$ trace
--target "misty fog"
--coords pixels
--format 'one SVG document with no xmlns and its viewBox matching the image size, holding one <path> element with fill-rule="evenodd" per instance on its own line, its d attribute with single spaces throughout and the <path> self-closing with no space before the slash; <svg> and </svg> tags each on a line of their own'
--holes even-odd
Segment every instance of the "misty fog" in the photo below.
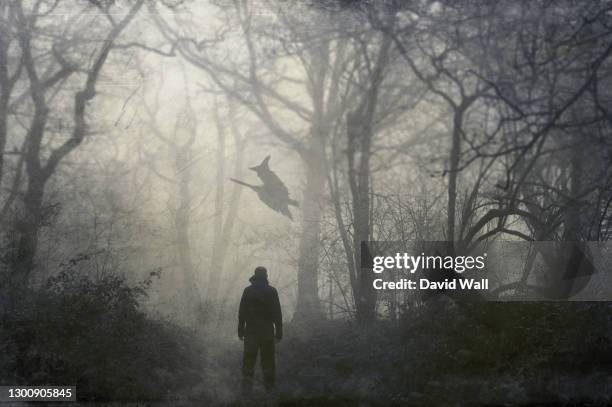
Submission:
<svg viewBox="0 0 612 407">
<path fill-rule="evenodd" d="M 239 299 L 256 266 L 266 266 L 270 282 L 278 291 L 288 334 L 309 350 L 308 334 L 317 331 L 313 344 L 334 336 L 336 331 L 366 328 L 377 322 L 419 327 L 419 317 L 442 312 L 413 293 L 380 293 L 372 288 L 373 275 L 362 267 L 362 242 L 458 241 L 470 247 L 502 240 L 524 244 L 503 259 L 507 267 L 491 277 L 496 295 L 522 299 L 570 259 L 562 242 L 588 242 L 596 269 L 609 270 L 611 187 L 612 16 L 609 2 L 470 2 L 428 1 L 401 2 L 232 0 L 88 1 L 12 0 L 0 3 L 0 170 L 1 274 L 3 315 L 30 308 L 19 301 L 37 303 L 38 293 L 68 290 L 79 281 L 77 299 L 93 293 L 107 299 L 127 287 L 128 302 L 153 324 L 167 324 L 206 348 L 201 387 L 214 401 L 232 401 L 232 385 L 221 378 L 239 373 L 240 345 L 235 344 Z M 268 166 L 288 189 L 288 198 L 257 195 L 262 181 L 254 169 L 268 157 Z M 585 299 L 610 297 L 610 279 L 604 272 L 588 283 Z M 368 373 L 343 387 L 341 393 L 361 389 L 366 396 L 379 378 Z M 297 397 L 308 397 L 326 386 L 320 383 L 296 392 Z M 285 372 L 297 356 L 281 346 Z M 530 242 L 554 242 L 537 257 Z M 425 388 L 426 379 L 399 385 L 413 390 Z M 1 378 L 27 378 L 26 368 Z M 411 336 L 411 347 L 430 346 Z M 0 367 L 14 366 L 14 359 L 0 360 Z M 528 311 L 538 327 L 540 313 Z M 18 345 L 7 336 L 5 349 Z M 373 343 L 386 343 L 387 338 L 375 337 Z"/>
</svg>

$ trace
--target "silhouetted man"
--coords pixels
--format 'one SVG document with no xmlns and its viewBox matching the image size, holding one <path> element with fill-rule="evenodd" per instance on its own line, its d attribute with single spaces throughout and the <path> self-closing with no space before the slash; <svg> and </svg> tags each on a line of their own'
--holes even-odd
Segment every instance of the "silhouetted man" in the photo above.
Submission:
<svg viewBox="0 0 612 407">
<path fill-rule="evenodd" d="M 244 343 L 243 368 L 243 394 L 248 395 L 252 392 L 254 370 L 257 354 L 261 353 L 261 362 L 265 387 L 268 392 L 274 388 L 275 376 L 275 357 L 274 353 L 275 341 L 280 341 L 282 337 L 282 314 L 278 294 L 275 288 L 269 285 L 267 275 L 267 270 L 260 266 L 255 269 L 254 274 L 250 279 L 251 285 L 244 289 L 240 304 L 239 311 L 238 336 Z"/>
</svg>

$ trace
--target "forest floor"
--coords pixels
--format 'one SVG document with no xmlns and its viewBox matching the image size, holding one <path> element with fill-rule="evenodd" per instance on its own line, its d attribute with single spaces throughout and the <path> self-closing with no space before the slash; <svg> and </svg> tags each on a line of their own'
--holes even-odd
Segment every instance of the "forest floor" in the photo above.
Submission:
<svg viewBox="0 0 612 407">
<path fill-rule="evenodd" d="M 602 338 L 593 332 L 580 332 L 580 326 L 573 326 L 573 335 L 567 324 L 574 323 L 567 315 L 567 310 L 553 306 L 523 308 L 516 306 L 497 309 L 495 317 L 475 313 L 468 317 L 472 310 L 451 309 L 435 320 L 426 315 L 392 323 L 379 323 L 367 329 L 358 328 L 344 321 L 329 321 L 301 328 L 288 324 L 285 337 L 277 348 L 277 392 L 274 398 L 265 398 L 260 371 L 256 371 L 255 400 L 252 405 L 312 406 L 463 405 L 609 405 L 612 401 L 612 349 L 608 338 Z M 204 385 L 193 394 L 197 399 L 199 393 L 221 405 L 237 405 L 244 404 L 238 397 L 240 393 L 242 343 L 236 339 L 210 344 Z"/>
<path fill-rule="evenodd" d="M 607 306 L 591 305 L 490 305 L 439 310 L 432 306 L 426 314 L 414 315 L 401 321 L 379 322 L 367 328 L 354 326 L 345 321 L 324 321 L 306 326 L 287 324 L 284 339 L 277 345 L 277 390 L 271 398 L 264 394 L 260 369 L 256 370 L 254 396 L 251 400 L 240 399 L 242 343 L 235 337 L 197 339 L 203 352 L 182 357 L 180 364 L 172 368 L 157 367 L 153 377 L 179 378 L 163 401 L 108 403 L 98 401 L 70 403 L 75 406 L 232 406 L 236 405 L 271 406 L 409 406 L 554 405 L 612 405 L 612 348 L 605 321 L 610 313 Z M 167 347 L 170 357 L 182 347 Z M 191 366 L 189 357 L 198 362 Z M 142 371 L 144 378 L 152 372 Z M 54 403 L 63 407 L 67 403 Z"/>
</svg>

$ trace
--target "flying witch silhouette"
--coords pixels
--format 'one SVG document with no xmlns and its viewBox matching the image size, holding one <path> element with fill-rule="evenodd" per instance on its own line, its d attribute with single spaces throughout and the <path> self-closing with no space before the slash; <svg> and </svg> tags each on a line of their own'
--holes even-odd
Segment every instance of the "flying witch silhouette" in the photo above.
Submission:
<svg viewBox="0 0 612 407">
<path fill-rule="evenodd" d="M 232 178 L 230 180 L 239 184 L 247 187 L 255 191 L 258 197 L 262 202 L 275 211 L 287 216 L 290 220 L 294 220 L 288 206 L 298 206 L 298 202 L 290 198 L 288 189 L 278 176 L 269 168 L 270 155 L 268 155 L 260 165 L 248 168 L 254 171 L 263 183 L 260 185 L 254 185 Z"/>
</svg>

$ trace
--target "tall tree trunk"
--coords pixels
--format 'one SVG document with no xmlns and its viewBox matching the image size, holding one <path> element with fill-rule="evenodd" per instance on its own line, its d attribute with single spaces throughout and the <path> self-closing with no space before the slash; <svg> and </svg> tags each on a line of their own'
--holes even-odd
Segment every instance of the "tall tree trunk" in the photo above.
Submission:
<svg viewBox="0 0 612 407">
<path fill-rule="evenodd" d="M 301 205 L 301 233 L 299 247 L 298 270 L 298 281 L 297 304 L 294 319 L 303 322 L 321 319 L 323 317 L 318 294 L 318 271 L 321 215 L 321 200 L 325 186 L 324 159 L 324 147 L 319 135 L 311 135 L 308 151 L 302 156 L 305 167 L 306 177 L 306 184 Z"/>
<path fill-rule="evenodd" d="M 10 88 L 8 72 L 8 44 L 6 33 L 0 27 L 0 108 L 0 186 L 3 178 L 5 148 L 7 140 L 7 128 L 8 104 L 10 97 Z"/>
<path fill-rule="evenodd" d="M 23 197 L 23 213 L 17 223 L 18 240 L 17 255 L 15 259 L 15 271 L 18 283 L 24 288 L 28 287 L 30 274 L 34 267 L 35 257 L 38 248 L 39 238 L 39 231 L 43 218 L 43 201 L 45 186 L 50 174 L 41 166 L 40 157 L 40 150 L 48 115 L 48 108 L 41 103 L 40 98 L 36 98 L 34 116 L 27 134 L 25 161 L 28 178 L 26 191 Z"/>
<path fill-rule="evenodd" d="M 387 65 L 389 49 L 391 42 L 389 36 L 383 36 L 381 44 L 366 92 L 362 96 L 359 105 L 355 111 L 347 114 L 346 118 L 348 173 L 349 184 L 352 198 L 353 232 L 353 261 L 354 273 L 359 277 L 353 279 L 353 287 L 356 309 L 356 316 L 359 323 L 366 325 L 375 320 L 376 314 L 376 292 L 373 286 L 374 275 L 370 269 L 362 267 L 362 251 L 372 235 L 372 215 L 370 198 L 371 190 L 371 170 L 370 161 L 372 153 L 372 142 L 374 135 L 374 121 L 378 102 L 379 92 L 383 79 L 383 73 Z M 395 15 L 389 15 L 390 21 L 394 21 Z"/>
<path fill-rule="evenodd" d="M 447 239 L 449 242 L 453 242 L 455 238 L 456 215 L 457 183 L 461 150 L 461 135 L 463 120 L 463 116 L 464 112 L 462 108 L 455 108 L 453 115 L 453 125 L 451 141 L 451 147 L 449 160 L 450 164 L 449 169 L 448 198 L 448 204 L 447 209 L 448 213 L 447 218 L 447 230 L 448 234 Z"/>
<path fill-rule="evenodd" d="M 355 268 L 354 272 L 358 277 L 355 281 L 359 286 L 353 287 L 356 309 L 356 316 L 359 323 L 367 324 L 375 319 L 376 294 L 373 288 L 373 273 L 366 268 L 362 268 L 362 244 L 370 240 L 370 164 L 372 132 L 370 123 L 364 123 L 362 108 L 347 116 L 348 145 L 347 149 L 349 169 L 348 173 L 352 198 L 353 232 L 353 264 Z"/>
<path fill-rule="evenodd" d="M 1 186 L 4 174 L 4 160 L 7 137 L 9 106 L 11 95 L 16 83 L 20 76 L 23 64 L 19 63 L 17 67 L 11 75 L 9 71 L 9 49 L 11 42 L 11 35 L 9 25 L 10 16 L 8 3 L 0 4 L 0 186 Z"/>
<path fill-rule="evenodd" d="M 192 198 L 190 189 L 191 171 L 190 162 L 186 158 L 189 153 L 180 149 L 176 153 L 176 170 L 178 177 L 178 205 L 175 212 L 175 227 L 178 261 L 183 273 L 183 278 L 184 290 L 189 306 L 192 311 L 196 312 L 200 303 L 200 297 L 197 288 L 194 265 L 192 259 L 192 253 L 190 235 L 190 215 Z M 189 149 L 188 145 L 185 149 Z"/>
<path fill-rule="evenodd" d="M 584 141 L 580 139 L 580 135 L 573 136 L 572 145 L 569 152 L 570 156 L 570 172 L 569 177 L 570 201 L 565 225 L 566 231 L 564 237 L 566 241 L 577 241 L 582 240 L 582 234 L 583 234 L 581 218 L 581 186 L 584 181 L 583 160 L 584 155 L 582 146 Z"/>
<path fill-rule="evenodd" d="M 211 266 L 209 273 L 207 292 L 207 312 L 213 312 L 213 306 L 217 300 L 218 289 L 223 269 L 226 249 L 226 245 L 223 238 L 223 222 L 225 195 L 225 130 L 220 123 L 220 118 L 215 113 L 217 125 L 217 142 L 216 165 L 216 184 L 214 210 L 214 224 L 213 243 L 211 261 Z"/>
<path fill-rule="evenodd" d="M 24 206 L 24 212 L 17 224 L 17 229 L 19 236 L 16 259 L 15 257 L 15 264 L 16 282 L 23 288 L 28 287 L 30 274 L 34 266 L 34 262 L 39 242 L 39 231 L 43 218 L 43 200 L 45 185 L 45 181 L 43 175 L 33 176 L 30 172 L 27 188 L 23 198 Z"/>
<path fill-rule="evenodd" d="M 225 269 L 225 263 L 227 256 L 227 248 L 231 240 L 232 234 L 236 220 L 243 188 L 237 184 L 234 184 L 231 190 L 229 207 L 222 229 L 222 239 L 221 243 L 222 253 L 221 269 Z M 233 177 L 241 180 L 243 171 L 244 155 L 246 145 L 243 141 L 243 138 L 239 131 L 235 121 L 230 121 L 230 127 L 233 138 L 236 151 L 236 157 L 234 163 Z M 233 277 L 239 278 L 239 273 L 235 276 L 229 276 L 229 283 L 222 293 L 220 298 L 219 311 L 217 317 L 217 327 L 221 326 L 225 314 L 225 310 L 230 291 L 235 280 Z M 235 111 L 233 102 L 230 98 L 229 108 L 230 116 L 235 118 Z"/>
</svg>

